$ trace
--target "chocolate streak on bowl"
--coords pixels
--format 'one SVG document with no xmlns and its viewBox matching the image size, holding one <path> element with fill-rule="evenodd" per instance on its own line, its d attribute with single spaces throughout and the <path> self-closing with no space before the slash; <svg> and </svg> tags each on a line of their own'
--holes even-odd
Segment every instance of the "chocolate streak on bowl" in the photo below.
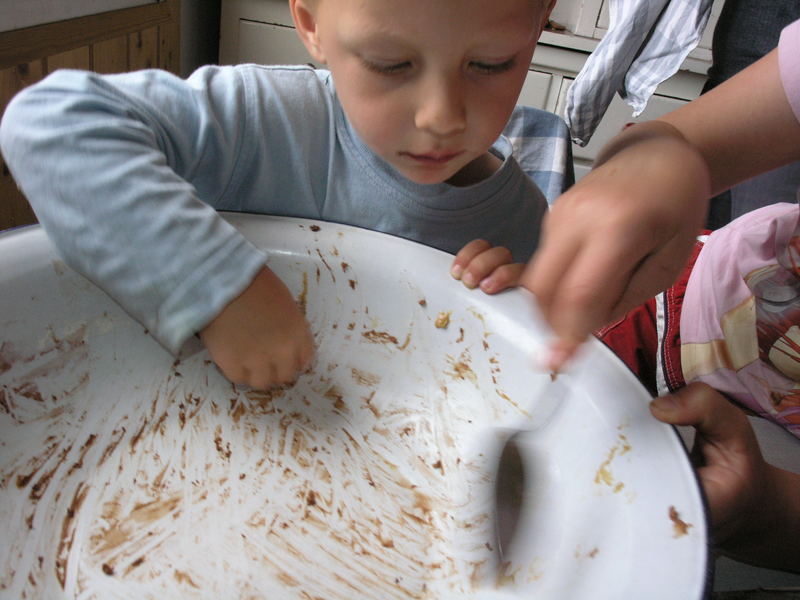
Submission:
<svg viewBox="0 0 800 600">
<path fill-rule="evenodd" d="M 2 408 L 3 453 L 0 474 L 3 517 L 10 525 L 0 567 L 0 588 L 14 596 L 121 597 L 135 588 L 141 598 L 192 597 L 413 598 L 469 593 L 487 575 L 492 527 L 485 506 L 472 502 L 472 490 L 486 484 L 487 473 L 479 457 L 464 452 L 459 433 L 472 429 L 474 414 L 455 399 L 499 389 L 482 319 L 477 315 L 452 313 L 459 326 L 457 360 L 436 343 L 436 330 L 416 291 L 410 306 L 420 323 L 395 336 L 384 328 L 377 313 L 364 303 L 359 314 L 342 314 L 342 332 L 359 329 L 363 334 L 336 338 L 335 362 L 324 362 L 290 388 L 259 392 L 231 387 L 202 352 L 174 363 L 122 312 L 105 314 L 76 327 L 51 328 L 42 348 L 3 345 Z M 122 350 L 131 345 L 147 349 L 136 368 L 148 372 L 147 379 L 135 378 Z M 323 293 L 309 288 L 308 270 L 301 271 L 302 299 L 314 324 L 313 301 Z M 407 367 L 418 348 L 427 348 L 422 375 Z M 349 358 L 366 351 L 373 361 L 369 367 Z M 95 347 L 105 334 L 121 341 Z M 319 341 L 337 329 L 333 319 Z M 358 294 L 362 289 L 344 284 L 345 293 Z M 484 419 L 500 410 L 495 400 Z M 102 359 L 106 372 L 92 368 Z"/>
</svg>

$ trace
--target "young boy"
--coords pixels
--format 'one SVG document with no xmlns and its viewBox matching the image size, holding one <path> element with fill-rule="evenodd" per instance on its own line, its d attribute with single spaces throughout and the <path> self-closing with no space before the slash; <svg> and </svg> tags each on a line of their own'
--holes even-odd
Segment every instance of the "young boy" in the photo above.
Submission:
<svg viewBox="0 0 800 600">
<path fill-rule="evenodd" d="M 555 0 L 403 0 L 290 0 L 297 32 L 313 57 L 329 68 L 243 66 L 202 68 L 186 81 L 155 71 L 108 76 L 79 72 L 58 72 L 19 94 L 8 106 L 0 132 L 3 153 L 14 176 L 65 260 L 104 289 L 171 351 L 175 352 L 196 331 L 227 378 L 261 388 L 290 381 L 312 361 L 313 340 L 305 319 L 283 283 L 265 265 L 265 257 L 215 213 L 215 209 L 323 219 L 387 232 L 453 252 L 478 236 L 510 249 L 516 261 L 526 260 L 536 247 L 546 201 L 511 157 L 508 140 L 498 138 L 515 105 L 535 47 Z"/>
</svg>

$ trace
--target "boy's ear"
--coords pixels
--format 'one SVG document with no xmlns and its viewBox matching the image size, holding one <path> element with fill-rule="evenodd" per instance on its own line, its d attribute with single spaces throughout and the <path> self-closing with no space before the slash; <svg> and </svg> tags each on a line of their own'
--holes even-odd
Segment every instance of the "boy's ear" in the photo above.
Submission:
<svg viewBox="0 0 800 600">
<path fill-rule="evenodd" d="M 319 42 L 315 11 L 317 7 L 317 2 L 313 0 L 310 3 L 305 0 L 290 0 L 290 8 L 297 33 L 311 56 L 321 63 L 327 62 Z"/>
</svg>

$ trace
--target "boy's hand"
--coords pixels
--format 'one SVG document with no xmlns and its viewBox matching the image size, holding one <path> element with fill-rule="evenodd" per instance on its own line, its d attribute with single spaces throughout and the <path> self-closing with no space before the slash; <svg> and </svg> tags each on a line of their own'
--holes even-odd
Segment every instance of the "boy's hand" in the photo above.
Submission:
<svg viewBox="0 0 800 600">
<path fill-rule="evenodd" d="M 226 306 L 213 321 L 199 333 L 212 358 L 225 376 L 234 383 L 243 383 L 259 390 L 293 382 L 299 374 L 309 368 L 314 354 L 314 342 L 309 327 L 301 310 L 282 281 L 269 269 L 264 267 L 245 291 Z"/>
<path fill-rule="evenodd" d="M 663 422 L 675 425 L 690 425 L 697 429 L 692 458 L 707 499 L 710 512 L 711 532 L 715 547 L 724 554 L 740 561 L 769 568 L 800 572 L 800 475 L 776 467 L 765 462 L 753 430 L 745 414 L 719 393 L 703 383 L 694 383 L 672 395 L 655 399 L 650 406 L 652 414 Z"/>
<path fill-rule="evenodd" d="M 492 247 L 490 243 L 481 239 L 477 239 L 470 242 L 461 249 L 456 256 L 451 267 L 451 275 L 456 279 L 460 280 L 470 289 L 478 287 L 487 294 L 493 294 L 512 287 L 516 287 L 524 267 L 523 263 L 514 263 L 510 251 L 504 247 L 498 246 Z"/>
</svg>

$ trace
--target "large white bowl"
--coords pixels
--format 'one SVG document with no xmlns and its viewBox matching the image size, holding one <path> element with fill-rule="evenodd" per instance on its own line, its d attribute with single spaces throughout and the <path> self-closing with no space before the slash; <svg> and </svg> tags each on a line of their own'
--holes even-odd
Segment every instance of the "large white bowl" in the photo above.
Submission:
<svg viewBox="0 0 800 600">
<path fill-rule="evenodd" d="M 676 433 L 649 416 L 647 394 L 605 347 L 593 342 L 563 380 L 572 393 L 524 447 L 533 482 L 515 543 L 514 563 L 497 572 L 491 483 L 498 439 L 507 428 L 542 421 L 554 407 L 546 389 L 550 377 L 535 369 L 533 356 L 545 338 L 528 296 L 519 290 L 492 297 L 467 289 L 449 277 L 450 255 L 393 237 L 344 226 L 293 219 L 227 215 L 248 238 L 271 253 L 270 264 L 304 305 L 318 344 L 317 366 L 290 389 L 265 394 L 236 387 L 223 379 L 198 343 L 190 344 L 177 362 L 105 294 L 59 261 L 41 228 L 33 227 L 0 234 L 0 464 L 0 595 L 11 598 L 260 598 L 345 599 L 498 597 L 612 600 L 693 599 L 705 592 L 707 553 L 704 508 L 696 480 Z M 435 320 L 449 312 L 449 326 L 437 328 Z"/>
</svg>

